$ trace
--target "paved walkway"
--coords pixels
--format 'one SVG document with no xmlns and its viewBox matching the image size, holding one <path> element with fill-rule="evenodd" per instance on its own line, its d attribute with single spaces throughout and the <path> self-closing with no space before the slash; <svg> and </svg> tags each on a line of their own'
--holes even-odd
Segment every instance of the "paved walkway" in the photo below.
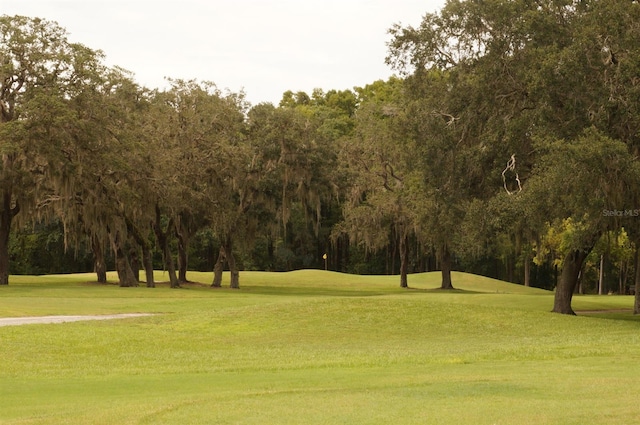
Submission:
<svg viewBox="0 0 640 425">
<path fill-rule="evenodd" d="M 125 313 L 123 314 L 99 315 L 72 315 L 26 317 L 4 318 L 0 318 L 0 326 L 12 326 L 30 324 L 46 324 L 96 320 L 105 320 L 138 317 L 150 316 L 150 313 Z"/>
</svg>

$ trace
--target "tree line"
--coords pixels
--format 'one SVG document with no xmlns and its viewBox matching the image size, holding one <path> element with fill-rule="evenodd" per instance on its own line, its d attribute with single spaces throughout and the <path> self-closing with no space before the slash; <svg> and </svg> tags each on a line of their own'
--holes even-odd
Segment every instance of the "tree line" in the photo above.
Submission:
<svg viewBox="0 0 640 425">
<path fill-rule="evenodd" d="M 439 12 L 426 14 L 418 27 L 392 25 L 386 60 L 398 76 L 349 90 L 285 92 L 279 104 L 248 105 L 243 94 L 220 90 L 211 82 L 172 80 L 166 90 L 142 88 L 125 69 L 105 66 L 101 52 L 67 40 L 65 31 L 52 21 L 18 16 L 0 17 L 0 147 L 2 158 L 0 173 L 0 284 L 7 284 L 11 268 L 39 234 L 53 235 L 58 246 L 89 260 L 100 281 L 105 281 L 107 266 L 115 266 L 121 286 L 137 285 L 140 280 L 154 287 L 153 268 L 164 267 L 174 288 L 186 280 L 190 261 L 214 270 L 213 286 L 220 286 L 224 268 L 231 270 L 231 287 L 238 288 L 240 268 L 274 270 L 322 266 L 325 253 L 332 270 L 362 273 L 398 273 L 404 288 L 412 271 L 441 269 L 443 290 L 454 288 L 450 271 L 455 268 L 556 290 L 553 311 L 572 315 L 571 300 L 575 291 L 626 292 L 640 284 L 640 171 L 638 160 L 640 117 L 640 5 L 630 0 L 449 0 Z M 640 298 L 636 289 L 636 313 L 640 308 Z"/>
</svg>

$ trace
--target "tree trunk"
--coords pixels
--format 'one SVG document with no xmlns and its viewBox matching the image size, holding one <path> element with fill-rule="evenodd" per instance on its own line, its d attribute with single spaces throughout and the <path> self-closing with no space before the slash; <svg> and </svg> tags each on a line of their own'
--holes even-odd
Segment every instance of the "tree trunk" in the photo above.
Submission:
<svg viewBox="0 0 640 425">
<path fill-rule="evenodd" d="M 267 251 L 268 263 L 266 272 L 267 271 L 275 271 L 275 250 L 273 241 L 271 237 L 269 235 L 267 243 Z"/>
<path fill-rule="evenodd" d="M 129 256 L 131 269 L 134 277 L 137 282 L 140 282 L 140 270 L 141 266 L 140 261 L 139 254 L 137 249 L 130 249 L 129 252 Z"/>
<path fill-rule="evenodd" d="M 591 250 L 579 250 L 572 250 L 564 259 L 560 279 L 556 288 L 555 292 L 553 312 L 563 314 L 576 315 L 571 306 L 572 297 L 577 285 L 580 272 L 584 261 Z"/>
<path fill-rule="evenodd" d="M 584 291 L 583 278 L 582 280 L 583 275 L 582 270 L 578 273 L 577 285 L 577 289 L 573 292 L 576 292 L 581 295 L 584 295 Z"/>
<path fill-rule="evenodd" d="M 219 254 L 216 262 L 214 268 L 214 276 L 213 280 L 212 287 L 222 287 L 222 279 L 224 263 L 225 259 L 224 248 L 222 245 L 219 250 Z"/>
<path fill-rule="evenodd" d="M 91 235 L 91 244 L 92 250 L 94 257 L 94 271 L 97 276 L 97 283 L 107 283 L 107 268 L 104 256 L 103 246 L 100 240 L 96 235 Z"/>
<path fill-rule="evenodd" d="M 627 294 L 626 287 L 628 268 L 628 264 L 626 260 L 625 261 L 621 261 L 619 273 L 619 295 L 625 295 Z"/>
<path fill-rule="evenodd" d="M 224 244 L 225 257 L 229 266 L 230 272 L 230 288 L 235 289 L 239 289 L 239 272 L 235 258 L 232 251 L 233 247 L 233 242 L 230 236 L 228 236 Z"/>
<path fill-rule="evenodd" d="M 161 239 L 162 251 L 163 257 L 166 269 L 169 275 L 171 288 L 176 288 L 180 287 L 179 281 L 177 277 L 175 265 L 171 251 L 169 245 L 167 236 L 166 235 Z"/>
<path fill-rule="evenodd" d="M 400 286 L 403 288 L 408 288 L 408 280 L 407 275 L 409 258 L 408 249 L 408 237 L 406 234 L 402 234 L 399 239 L 400 265 Z"/>
<path fill-rule="evenodd" d="M 147 287 L 151 288 L 155 287 L 154 272 L 153 268 L 152 255 L 151 251 L 148 245 L 146 244 L 141 247 L 142 251 L 142 257 L 143 267 L 145 271 L 146 285 Z"/>
<path fill-rule="evenodd" d="M 396 271 L 395 267 L 396 265 L 397 244 L 396 244 L 394 239 L 392 239 L 393 243 L 392 244 L 390 256 L 391 261 L 390 262 L 390 267 L 388 273 L 389 275 L 393 275 Z"/>
<path fill-rule="evenodd" d="M 186 231 L 181 231 L 176 227 L 176 233 L 178 241 L 178 280 L 185 283 L 189 281 L 187 279 L 188 259 L 188 251 L 189 237 L 186 233 Z"/>
<path fill-rule="evenodd" d="M 4 189 L 0 214 L 0 285 L 8 285 L 9 281 L 9 243 L 12 220 L 19 211 L 19 207 L 17 204 L 12 207 L 11 202 L 12 195 L 10 189 Z"/>
<path fill-rule="evenodd" d="M 635 261 L 635 284 L 634 307 L 634 314 L 640 314 L 640 244 L 636 242 Z"/>
<path fill-rule="evenodd" d="M 336 270 L 346 273 L 348 268 L 348 266 L 350 259 L 350 245 L 348 237 L 343 237 L 343 241 L 340 245 L 341 249 L 340 250 L 341 259 L 339 263 L 337 257 L 335 264 L 339 264 L 340 264 L 340 268 Z"/>
<path fill-rule="evenodd" d="M 514 256 L 508 253 L 505 257 L 505 265 L 506 277 L 506 281 L 512 283 L 515 281 L 514 276 L 514 272 L 515 264 Z"/>
<path fill-rule="evenodd" d="M 600 261 L 599 270 L 598 291 L 598 295 L 603 295 L 603 291 L 604 271 L 604 254 L 601 254 Z"/>
<path fill-rule="evenodd" d="M 124 252 L 120 247 L 116 252 L 116 268 L 119 280 L 119 287 L 133 287 L 138 286 L 138 282 L 135 277 L 132 270 L 128 259 Z"/>
<path fill-rule="evenodd" d="M 454 289 L 451 278 L 452 261 L 450 252 L 447 246 L 442 246 L 440 258 L 442 278 L 441 289 L 445 289 L 449 290 Z"/>
<path fill-rule="evenodd" d="M 145 271 L 146 287 L 155 287 L 152 258 L 150 243 L 147 237 L 143 236 L 142 232 L 138 228 L 127 216 L 125 220 L 129 233 L 140 247 L 142 252 L 142 266 Z M 138 273 L 137 277 L 139 277 Z"/>
<path fill-rule="evenodd" d="M 624 274 L 624 263 L 622 260 L 620 266 L 619 270 L 618 281 L 619 284 L 618 289 L 618 294 L 620 295 L 624 295 L 625 293 L 623 285 Z"/>
<path fill-rule="evenodd" d="M 391 274 L 389 270 L 390 270 L 390 249 L 389 244 L 387 244 L 385 250 L 385 274 L 387 275 Z"/>
<path fill-rule="evenodd" d="M 157 240 L 162 253 L 164 265 L 169 275 L 171 288 L 178 288 L 180 287 L 176 272 L 175 264 L 173 258 L 170 248 L 168 238 L 168 234 L 169 230 L 165 231 L 162 229 L 160 208 L 156 204 L 156 219 L 153 225 Z M 168 224 L 167 229 L 173 229 L 173 219 L 170 219 Z"/>
<path fill-rule="evenodd" d="M 138 282 L 133 273 L 128 257 L 126 256 L 122 241 L 119 232 L 116 232 L 115 235 L 110 234 L 111 243 L 116 259 L 116 269 L 119 280 L 119 285 L 122 287 L 131 287 L 138 286 Z"/>
<path fill-rule="evenodd" d="M 0 285 L 8 285 L 9 281 L 9 240 L 11 224 L 11 220 L 8 216 L 5 211 L 2 211 L 0 219 Z"/>
<path fill-rule="evenodd" d="M 526 287 L 530 287 L 531 264 L 532 261 L 529 253 L 526 253 L 524 257 L 524 286 Z"/>
</svg>

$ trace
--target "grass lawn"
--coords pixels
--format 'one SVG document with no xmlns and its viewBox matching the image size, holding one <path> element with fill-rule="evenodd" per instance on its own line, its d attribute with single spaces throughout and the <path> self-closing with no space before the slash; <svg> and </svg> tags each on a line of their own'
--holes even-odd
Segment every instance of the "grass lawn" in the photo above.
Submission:
<svg viewBox="0 0 640 425">
<path fill-rule="evenodd" d="M 410 290 L 400 289 L 398 276 L 357 276 L 308 270 L 288 273 L 242 272 L 240 290 L 210 289 L 211 273 L 191 273 L 189 278 L 206 284 L 173 290 L 161 284 L 158 288 L 128 288 L 90 283 L 94 275 L 42 276 L 12 276 L 9 287 L 0 287 L 0 317 L 129 313 L 158 313 L 152 316 L 116 320 L 0 327 L 0 424 L 528 424 L 632 424 L 640 418 L 640 318 L 632 315 L 633 298 L 628 296 L 577 296 L 573 308 L 591 312 L 575 317 L 552 314 L 553 293 L 460 273 L 453 273 L 454 292 L 438 291 L 439 273 L 409 275 Z"/>
</svg>

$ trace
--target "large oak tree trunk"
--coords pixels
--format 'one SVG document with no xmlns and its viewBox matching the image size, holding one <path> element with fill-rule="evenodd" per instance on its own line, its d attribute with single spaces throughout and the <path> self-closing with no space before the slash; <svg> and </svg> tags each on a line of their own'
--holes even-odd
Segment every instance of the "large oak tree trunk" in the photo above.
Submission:
<svg viewBox="0 0 640 425">
<path fill-rule="evenodd" d="M 122 287 L 131 287 L 138 286 L 138 281 L 135 277 L 125 250 L 123 246 L 124 242 L 122 240 L 120 233 L 116 231 L 114 235 L 110 233 L 110 238 L 116 261 L 116 269 L 119 280 L 119 285 Z"/>
<path fill-rule="evenodd" d="M 137 249 L 130 248 L 129 253 L 129 258 L 131 269 L 133 273 L 134 277 L 137 282 L 140 282 L 140 270 L 141 266 L 139 254 Z"/>
<path fill-rule="evenodd" d="M 91 246 L 94 258 L 94 271 L 96 274 L 98 283 L 107 283 L 107 269 L 102 241 L 95 235 L 91 235 Z"/>
<path fill-rule="evenodd" d="M 146 285 L 147 287 L 151 288 L 155 287 L 154 273 L 152 259 L 152 254 L 149 246 L 146 244 L 141 247 L 142 249 L 142 257 L 143 267 L 145 271 Z"/>
<path fill-rule="evenodd" d="M 572 251 L 565 256 L 559 281 L 555 291 L 553 312 L 562 314 L 575 315 L 571 305 L 572 298 L 576 288 L 583 262 L 591 250 L 577 249 Z"/>
<path fill-rule="evenodd" d="M 408 248 L 408 237 L 406 234 L 402 234 L 399 239 L 400 263 L 400 286 L 403 288 L 408 288 L 408 276 L 407 278 L 409 257 Z"/>
<path fill-rule="evenodd" d="M 441 289 L 445 289 L 449 290 L 454 289 L 451 278 L 452 262 L 451 254 L 448 247 L 444 246 L 441 250 L 440 260 L 442 277 Z"/>
<path fill-rule="evenodd" d="M 119 280 L 119 287 L 133 287 L 138 286 L 138 282 L 132 270 L 131 266 L 127 257 L 122 249 L 118 248 L 116 252 L 116 268 Z"/>
<path fill-rule="evenodd" d="M 526 287 L 530 287 L 531 265 L 532 260 L 529 253 L 526 253 L 524 257 L 524 286 Z"/>
</svg>

